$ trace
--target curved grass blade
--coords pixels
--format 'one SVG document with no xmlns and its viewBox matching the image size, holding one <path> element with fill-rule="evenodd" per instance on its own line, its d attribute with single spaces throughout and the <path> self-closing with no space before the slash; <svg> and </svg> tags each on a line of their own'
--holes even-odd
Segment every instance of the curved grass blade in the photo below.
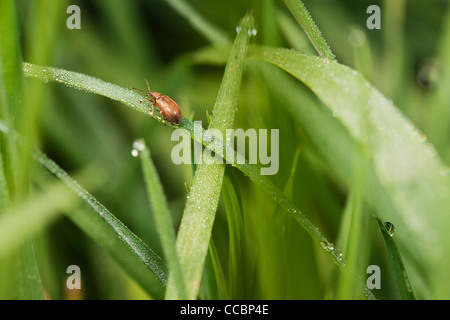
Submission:
<svg viewBox="0 0 450 320">
<path fill-rule="evenodd" d="M 100 203 L 86 190 L 82 187 L 72 178 L 53 161 L 40 151 L 35 151 L 33 154 L 33 158 L 59 179 L 73 191 L 82 199 L 107 223 L 109 227 L 113 229 L 117 237 L 125 243 L 131 252 L 139 258 L 163 285 L 167 282 L 167 271 L 164 262 L 139 238 L 133 233 L 119 220 Z"/>
<path fill-rule="evenodd" d="M 374 165 L 370 169 L 373 173 L 367 184 L 366 197 L 369 203 L 376 208 L 379 216 L 394 223 L 398 229 L 398 237 L 401 247 L 406 249 L 411 259 L 410 264 L 419 272 L 427 269 L 428 283 L 437 297 L 450 297 L 449 287 L 443 286 L 444 279 L 450 279 L 449 274 L 445 270 L 443 261 L 450 261 L 450 242 L 446 237 L 446 230 L 450 224 L 450 217 L 445 213 L 450 211 L 450 186 L 448 171 L 436 154 L 434 147 L 425 141 L 424 135 L 396 109 L 394 105 L 356 71 L 348 67 L 320 58 L 309 56 L 290 50 L 256 47 L 251 53 L 250 58 L 269 62 L 285 70 L 306 84 L 321 100 L 328 107 L 335 118 L 348 132 L 354 143 L 361 144 L 366 150 L 370 150 Z"/>
<path fill-rule="evenodd" d="M 415 298 L 413 291 L 410 285 L 406 271 L 403 264 L 401 256 L 393 237 L 394 230 L 392 230 L 393 226 L 390 224 L 390 231 L 383 222 L 379 218 L 375 217 L 385 242 L 387 250 L 389 263 L 392 270 L 399 299 L 406 300 L 414 300 Z"/>
</svg>

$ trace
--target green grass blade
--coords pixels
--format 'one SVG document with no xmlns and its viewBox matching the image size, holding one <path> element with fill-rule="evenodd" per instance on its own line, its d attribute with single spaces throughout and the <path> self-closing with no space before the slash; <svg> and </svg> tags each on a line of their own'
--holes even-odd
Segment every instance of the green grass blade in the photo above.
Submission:
<svg viewBox="0 0 450 320">
<path fill-rule="evenodd" d="M 210 42 L 215 45 L 221 46 L 225 45 L 230 42 L 226 34 L 221 30 L 214 25 L 187 3 L 187 1 L 181 0 L 164 0 L 169 4 L 181 15 L 201 34 Z"/>
<path fill-rule="evenodd" d="M 211 235 L 212 228 L 221 190 L 225 165 L 216 163 L 209 164 L 203 159 L 202 163 L 198 165 L 187 203 L 184 212 L 177 239 L 177 247 L 187 287 L 188 299 L 194 299 L 197 295 L 204 263 Z M 237 100 L 240 87 L 246 53 L 250 36 L 250 31 L 253 27 L 253 17 L 247 13 L 240 26 L 240 31 L 236 37 L 217 97 L 211 121 L 209 128 L 219 130 L 225 138 L 225 129 L 233 127 L 234 117 L 237 106 Z M 168 290 L 172 291 L 173 284 L 169 278 Z M 173 299 L 178 297 L 172 294 L 168 296 Z"/>
<path fill-rule="evenodd" d="M 322 35 L 320 31 L 307 10 L 301 0 L 284 0 L 285 5 L 286 5 L 311 42 L 318 53 L 323 58 L 333 61 L 335 60 L 335 57 Z"/>
<path fill-rule="evenodd" d="M 176 246 L 176 239 L 175 232 L 171 218 L 171 215 L 160 180 L 155 167 L 151 159 L 149 148 L 146 147 L 144 140 L 137 140 L 134 144 L 141 160 L 141 163 L 147 188 L 148 197 L 153 211 L 157 229 L 161 242 L 164 254 L 168 263 L 169 273 L 174 279 L 176 294 L 181 299 L 186 299 L 186 293 L 183 276 L 177 255 Z"/>
<path fill-rule="evenodd" d="M 109 252 L 130 275 L 135 278 L 144 289 L 151 295 L 156 298 L 162 298 L 163 294 L 162 285 L 165 285 L 167 281 L 167 269 L 165 263 L 138 237 L 133 233 L 119 220 L 113 215 L 88 192 L 82 187 L 53 161 L 44 154 L 39 151 L 33 151 L 33 158 L 51 173 L 64 183 L 70 190 L 80 198 L 85 201 L 89 208 L 97 213 L 92 215 L 92 211 L 84 210 L 80 210 L 68 216 L 76 225 L 95 240 Z M 0 131 L 6 134 L 13 136 L 14 141 L 21 138 L 16 133 L 11 131 L 0 121 Z M 50 213 L 46 212 L 44 218 L 48 220 Z M 34 210 L 28 210 L 26 214 L 30 214 Z M 60 204 L 57 200 L 52 206 Z M 34 223 L 28 226 L 28 228 L 33 228 Z M 7 236 L 14 239 L 17 235 Z M 23 228 L 27 234 L 28 232 L 27 228 Z M 20 219 L 23 221 L 31 219 Z M 19 288 L 21 293 L 24 291 Z M 17 223 L 13 221 L 12 224 Z M 11 229 L 11 227 L 5 229 Z"/>
<path fill-rule="evenodd" d="M 428 136 L 430 140 L 436 147 L 438 151 L 442 156 L 444 161 L 448 164 L 450 163 L 450 151 L 448 147 L 449 143 L 449 139 L 450 125 L 448 120 L 450 117 L 450 111 L 448 107 L 450 104 L 450 92 L 448 89 L 450 86 L 450 59 L 447 58 L 450 56 L 450 8 L 448 8 L 442 26 L 442 32 L 439 40 L 438 61 L 440 68 L 441 77 L 436 89 L 431 93 L 428 101 L 424 104 L 429 106 L 433 109 L 428 113 L 427 130 Z"/>
<path fill-rule="evenodd" d="M 361 285 L 360 280 L 365 274 L 365 269 L 369 257 L 370 247 L 370 238 L 367 209 L 365 211 L 364 196 L 363 192 L 367 173 L 365 159 L 357 160 L 353 158 L 355 170 L 353 174 L 350 192 L 344 214 L 343 222 L 344 226 L 340 231 L 338 245 L 342 247 L 342 252 L 346 255 L 347 269 L 345 273 L 341 273 L 339 277 L 339 284 L 337 292 L 337 298 L 342 300 L 355 299 L 359 298 L 359 290 Z"/>
<path fill-rule="evenodd" d="M 8 184 L 5 173 L 4 172 L 3 157 L 1 153 L 0 154 L 0 217 L 1 217 L 5 209 L 9 206 L 10 202 Z"/>
<path fill-rule="evenodd" d="M 100 203 L 86 190 L 82 187 L 53 161 L 39 151 L 33 153 L 34 159 L 59 179 L 89 205 L 102 219 L 103 223 L 105 223 L 115 232 L 115 236 L 124 242 L 130 251 L 138 257 L 141 262 L 145 264 L 162 284 L 166 284 L 166 267 L 163 261 L 139 238 L 133 233 L 119 220 Z"/>
<path fill-rule="evenodd" d="M 228 145 L 225 145 L 225 152 L 223 149 L 224 143 L 219 139 L 215 138 L 213 143 L 213 137 L 204 134 L 205 130 L 200 126 L 182 116 L 180 125 L 176 126 L 168 122 L 167 126 L 183 129 L 196 141 L 200 142 L 205 146 L 210 146 L 215 145 L 216 154 L 232 164 L 247 176 L 302 225 L 305 229 L 321 246 L 332 258 L 341 269 L 345 265 L 341 255 L 319 230 L 283 193 L 280 189 L 273 184 L 267 177 L 261 176 L 258 168 L 251 164 Z M 58 68 L 38 66 L 24 62 L 24 72 L 26 76 L 38 79 L 45 82 L 52 81 L 56 81 L 64 84 L 68 86 L 80 89 L 107 97 L 113 100 L 119 101 L 130 107 L 151 117 L 151 107 L 146 106 L 139 102 L 143 97 L 133 91 L 114 84 L 108 83 L 99 79 L 79 73 Z M 155 110 L 155 114 L 154 121 L 163 122 L 158 110 Z M 323 134 L 319 131 L 318 136 Z"/>
<path fill-rule="evenodd" d="M 227 287 L 227 286 L 224 273 L 221 264 L 218 254 L 217 250 L 214 244 L 214 241 L 211 240 L 209 248 L 209 254 L 214 272 L 215 278 L 220 299 L 228 300 L 230 297 Z"/>
<path fill-rule="evenodd" d="M 414 294 L 410 285 L 406 271 L 404 267 L 400 253 L 396 244 L 393 238 L 394 232 L 391 225 L 391 230 L 388 230 L 386 226 L 379 218 L 375 217 L 385 242 L 387 250 L 389 263 L 392 271 L 398 296 L 399 299 L 406 300 L 414 300 L 415 298 Z"/>
<path fill-rule="evenodd" d="M 0 0 L 0 69 L 2 72 L 0 74 L 0 119 L 9 127 L 20 131 L 24 129 L 26 125 L 22 122 L 23 116 L 22 104 L 20 98 L 23 87 L 23 74 L 21 66 L 21 59 L 20 44 L 16 17 L 15 2 L 10 0 Z M 3 136 L 1 143 L 5 172 L 9 186 L 9 192 L 12 199 L 25 192 L 26 177 L 24 168 L 27 162 L 26 157 L 22 156 L 23 150 L 17 147 L 10 136 Z"/>
<path fill-rule="evenodd" d="M 27 112 L 24 108 L 23 99 L 23 79 L 22 58 L 20 46 L 19 27 L 17 19 L 16 2 L 11 0 L 0 0 L 0 7 L 0 120 L 5 122 L 10 127 L 22 133 L 27 133 L 28 124 L 25 120 Z M 12 297 L 19 299 L 43 299 L 43 289 L 39 277 L 37 265 L 32 242 L 25 242 L 18 250 L 2 260 L 0 264 L 9 270 L 7 283 L 0 283 L 2 294 L 8 295 L 12 292 Z M 29 156 L 25 150 L 26 144 L 17 145 L 10 135 L 1 135 L 0 140 L 0 146 L 3 157 L 5 174 L 8 185 L 11 204 L 26 196 L 28 189 Z"/>
<path fill-rule="evenodd" d="M 245 234 L 243 217 L 240 203 L 235 188 L 229 175 L 233 173 L 227 173 L 225 174 L 223 183 L 222 192 L 223 201 L 227 217 L 229 236 L 229 288 L 230 296 L 234 299 L 244 299 L 246 280 L 244 276 L 245 272 L 244 252 L 245 248 Z"/>
<path fill-rule="evenodd" d="M 442 286 L 442 279 L 446 279 L 450 276 L 444 270 L 440 259 L 450 259 L 450 242 L 445 241 L 446 228 L 450 225 L 450 218 L 443 213 L 450 209 L 450 197 L 449 178 L 445 167 L 437 156 L 434 148 L 431 144 L 424 142 L 423 135 L 403 116 L 398 111 L 391 102 L 354 70 L 334 62 L 330 63 L 325 59 L 303 55 L 297 52 L 283 49 L 255 48 L 250 57 L 274 64 L 287 71 L 306 84 L 318 96 L 347 131 L 355 142 L 362 145 L 373 153 L 373 173 L 377 176 L 369 178 L 368 187 L 373 191 L 367 194 L 368 202 L 378 209 L 378 215 L 384 219 L 392 221 L 398 228 L 398 238 L 402 246 L 423 263 L 431 274 L 440 274 L 441 280 L 428 284 L 434 288 L 441 288 L 440 298 L 450 296 L 448 289 Z M 417 272 L 423 268 L 410 262 Z M 431 231 L 434 237 L 428 237 Z"/>
</svg>

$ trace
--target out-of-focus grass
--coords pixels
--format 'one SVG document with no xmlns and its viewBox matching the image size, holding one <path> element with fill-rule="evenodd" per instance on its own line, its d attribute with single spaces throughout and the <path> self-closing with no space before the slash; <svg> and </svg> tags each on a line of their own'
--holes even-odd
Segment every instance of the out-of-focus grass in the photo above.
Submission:
<svg viewBox="0 0 450 320">
<path fill-rule="evenodd" d="M 6 51 L 4 32 L 11 30 L 16 45 L 23 53 L 7 51 L 14 59 L 3 59 L 22 65 L 20 60 L 81 72 L 124 87 L 142 87 L 144 77 L 151 80 L 151 89 L 169 95 L 179 103 L 186 118 L 206 122 L 205 110 L 211 113 L 239 19 L 251 8 L 258 28 L 254 43 L 291 48 L 314 55 L 313 47 L 282 1 L 125 1 L 78 1 L 82 14 L 82 30 L 68 30 L 65 25 L 67 1 L 2 1 L 0 14 L 6 14 L 4 4 L 17 5 L 17 27 L 2 18 L 2 56 Z M 406 207 L 418 199 L 399 198 L 389 187 L 361 201 L 357 192 L 358 185 L 349 173 L 358 150 L 347 130 L 307 87 L 275 68 L 257 61 L 248 61 L 240 89 L 234 128 L 280 128 L 280 168 L 278 174 L 269 178 L 280 190 L 287 189 L 286 196 L 333 242 L 348 229 L 348 241 L 363 241 L 363 246 L 354 250 L 369 250 L 367 263 L 380 265 L 383 278 L 382 290 L 372 290 L 377 298 L 395 298 L 399 295 L 389 281 L 399 277 L 387 261 L 383 241 L 378 232 L 358 233 L 359 215 L 370 216 L 378 205 L 378 217 L 396 217 L 388 209 L 395 206 L 387 200 L 393 196 Z M 448 85 L 449 11 L 447 2 L 409 0 L 398 6 L 387 1 L 304 1 L 305 5 L 339 63 L 355 68 L 394 103 L 424 134 L 417 138 L 432 142 L 443 162 L 438 171 L 444 183 L 429 186 L 429 192 L 423 195 L 431 205 L 428 213 L 433 221 L 445 221 L 439 228 L 426 229 L 421 236 L 450 243 L 443 232 L 446 227 L 445 205 L 437 206 L 433 199 L 448 188 L 449 159 Z M 150 223 L 152 213 L 148 203 L 139 163 L 129 155 L 135 137 L 146 137 L 177 228 L 186 202 L 185 181 L 190 188 L 192 181 L 192 166 L 175 166 L 169 159 L 174 142 L 170 142 L 171 128 L 162 125 L 113 101 L 58 85 L 27 79 L 24 88 L 2 80 L 0 95 L 3 108 L 7 84 L 17 92 L 11 96 L 33 110 L 22 118 L 30 133 L 29 142 L 43 149 L 69 173 L 77 172 L 94 161 L 102 163 L 106 176 L 93 195 L 158 254 L 163 257 L 156 227 Z M 214 247 L 210 248 L 199 293 L 200 297 L 263 298 L 311 298 L 360 297 L 360 291 L 347 279 L 339 277 L 340 271 L 299 225 L 256 185 L 231 166 L 232 176 L 227 173 L 212 232 Z M 52 299 L 67 298 L 69 293 L 64 289 L 67 265 L 74 264 L 81 266 L 83 298 L 136 298 L 146 296 L 136 289 L 136 280 L 119 269 L 130 270 L 121 265 L 111 268 L 99 262 L 101 249 L 79 229 L 64 216 L 44 229 L 32 254 L 24 258 L 30 271 L 34 268 L 30 257 L 35 253 L 43 286 Z M 400 240 L 405 233 L 414 238 L 412 225 L 426 223 L 405 212 L 392 239 L 396 241 L 416 298 L 449 297 L 448 289 L 443 286 L 450 261 L 447 254 L 440 262 L 425 261 Z M 368 30 L 365 26 L 367 6 L 378 3 L 382 8 L 382 30 Z M 8 184 L 25 170 L 10 170 L 8 135 L 2 135 L 2 168 Z M 365 43 L 360 48 L 350 41 L 354 29 L 364 35 Z M 356 217 L 347 229 L 340 228 L 344 216 Z M 192 16 L 181 4 L 186 2 L 196 14 Z M 25 164 L 32 177 L 36 174 L 33 165 Z M 405 191 L 418 187 L 406 180 Z M 87 208 L 68 208 L 74 215 Z M 0 199 L 15 196 L 2 191 Z M 151 292 L 150 281 L 140 285 Z M 348 93 L 342 92 L 343 99 L 356 88 L 348 87 Z M 362 209 L 350 208 L 363 201 Z M 227 41 L 227 45 L 218 49 L 216 45 Z M 139 268 L 135 272 L 145 276 L 145 271 Z M 405 159 L 404 167 L 413 162 Z"/>
</svg>

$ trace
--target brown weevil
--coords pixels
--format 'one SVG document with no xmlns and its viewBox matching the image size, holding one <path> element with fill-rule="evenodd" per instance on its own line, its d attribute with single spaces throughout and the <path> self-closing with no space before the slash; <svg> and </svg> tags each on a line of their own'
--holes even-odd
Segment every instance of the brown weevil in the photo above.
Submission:
<svg viewBox="0 0 450 320">
<path fill-rule="evenodd" d="M 152 119 L 154 116 L 154 107 L 157 107 L 159 110 L 165 126 L 166 124 L 166 120 L 173 124 L 178 125 L 180 124 L 181 116 L 181 111 L 179 107 L 176 102 L 169 97 L 163 94 L 156 92 L 151 92 L 148 81 L 144 79 L 147 84 L 148 91 L 143 90 L 135 88 L 130 89 L 141 91 L 147 93 L 148 96 L 151 97 L 143 100 L 139 100 L 139 102 L 144 103 L 149 100 L 152 104 Z"/>
</svg>

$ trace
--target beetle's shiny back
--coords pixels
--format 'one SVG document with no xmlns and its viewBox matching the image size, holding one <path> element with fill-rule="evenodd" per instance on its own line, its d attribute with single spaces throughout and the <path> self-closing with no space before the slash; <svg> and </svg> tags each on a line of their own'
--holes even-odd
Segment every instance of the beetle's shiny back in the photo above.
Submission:
<svg viewBox="0 0 450 320">
<path fill-rule="evenodd" d="M 178 125 L 180 124 L 181 116 L 181 111 L 177 103 L 167 96 L 159 93 L 153 93 L 153 96 L 160 111 L 160 112 L 165 119 L 174 124 Z"/>
</svg>

